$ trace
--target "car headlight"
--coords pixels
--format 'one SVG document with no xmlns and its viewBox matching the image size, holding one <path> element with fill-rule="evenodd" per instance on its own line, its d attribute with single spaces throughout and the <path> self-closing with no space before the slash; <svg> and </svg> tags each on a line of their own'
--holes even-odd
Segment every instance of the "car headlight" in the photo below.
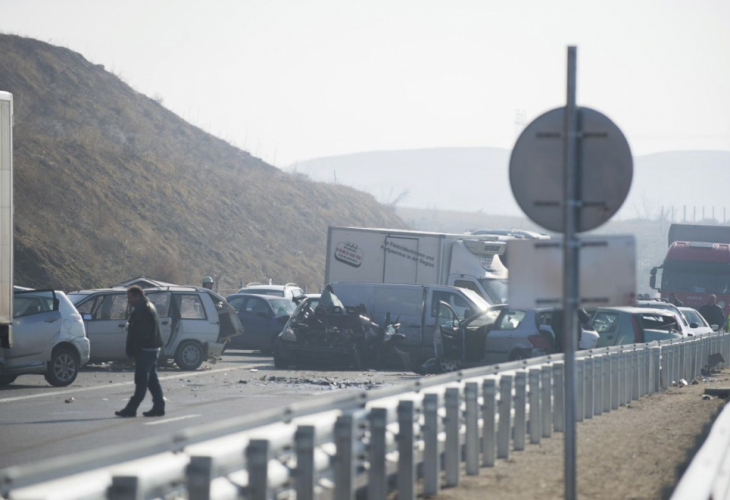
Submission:
<svg viewBox="0 0 730 500">
<path fill-rule="evenodd" d="M 291 328 L 285 328 L 282 333 L 281 338 L 283 340 L 291 342 L 296 342 L 297 338 L 294 332 Z"/>
</svg>

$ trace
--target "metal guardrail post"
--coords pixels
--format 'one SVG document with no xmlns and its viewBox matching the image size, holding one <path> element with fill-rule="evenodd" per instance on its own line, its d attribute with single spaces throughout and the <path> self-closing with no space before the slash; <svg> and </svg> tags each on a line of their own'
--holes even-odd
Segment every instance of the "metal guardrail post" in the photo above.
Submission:
<svg viewBox="0 0 730 500">
<path fill-rule="evenodd" d="M 602 415 L 603 405 L 603 364 L 604 356 L 598 356 L 594 358 L 594 415 Z"/>
<path fill-rule="evenodd" d="M 405 500 L 415 500 L 416 494 L 416 480 L 415 439 L 414 427 L 415 415 L 415 402 L 412 400 L 400 400 L 398 406 L 397 411 L 399 428 L 398 439 L 397 438 L 399 455 L 397 479 L 398 498 Z"/>
<path fill-rule="evenodd" d="M 335 438 L 336 450 L 334 474 L 334 480 L 335 484 L 334 493 L 335 500 L 354 500 L 355 496 L 356 482 L 355 483 L 356 465 L 354 457 L 356 436 L 355 433 L 355 423 L 353 415 L 342 415 L 337 418 L 335 425 Z"/>
<path fill-rule="evenodd" d="M 603 356 L 603 379 L 602 386 L 603 396 L 602 407 L 603 413 L 609 413 L 611 410 L 611 392 L 612 388 L 611 377 L 611 354 L 607 354 Z"/>
<path fill-rule="evenodd" d="M 592 419 L 593 415 L 594 407 L 594 362 L 593 358 L 589 357 L 584 360 L 584 419 Z"/>
<path fill-rule="evenodd" d="M 680 355 L 681 345 L 679 344 L 675 344 L 674 363 L 674 379 L 677 384 L 682 377 L 680 361 Z"/>
<path fill-rule="evenodd" d="M 689 378 L 686 369 L 686 362 L 688 358 L 687 349 L 687 342 L 681 342 L 679 345 L 680 354 L 679 352 L 679 361 L 680 371 L 678 379 L 685 379 Z"/>
<path fill-rule="evenodd" d="M 297 500 L 314 500 L 315 496 L 314 491 L 316 478 L 316 474 L 314 458 L 315 442 L 315 427 L 311 425 L 299 425 L 294 436 L 296 459 L 295 486 L 296 496 Z"/>
<path fill-rule="evenodd" d="M 270 457 L 270 446 L 268 440 L 259 439 L 255 439 L 250 441 L 246 449 L 246 464 L 248 473 L 249 483 L 248 487 L 249 491 L 247 498 L 254 500 L 269 500 L 268 481 L 268 465 Z"/>
<path fill-rule="evenodd" d="M 446 420 L 445 421 L 446 432 L 445 451 L 445 486 L 450 487 L 459 486 L 459 473 L 461 452 L 460 439 L 460 392 L 459 388 L 447 388 L 445 392 Z"/>
<path fill-rule="evenodd" d="M 632 398 L 632 377 L 633 379 L 632 355 L 631 351 L 629 351 L 624 353 L 625 359 L 624 370 L 625 368 L 625 391 L 624 393 L 625 397 L 624 404 L 627 405 L 631 402 Z"/>
<path fill-rule="evenodd" d="M 112 483 L 108 491 L 108 496 L 109 500 L 144 500 L 144 493 L 141 489 L 142 485 L 139 477 L 133 476 L 124 476 L 120 477 L 112 477 Z"/>
<path fill-rule="evenodd" d="M 478 419 L 479 415 L 478 410 L 478 383 L 474 382 L 465 383 L 464 394 L 466 406 L 465 412 L 466 434 L 465 438 L 466 456 L 466 471 L 467 475 L 479 475 L 479 438 Z"/>
<path fill-rule="evenodd" d="M 387 484 L 388 482 L 386 466 L 387 443 L 386 438 L 388 414 L 387 409 L 383 408 L 372 408 L 368 416 L 370 428 L 369 459 L 368 486 L 368 498 L 386 498 L 388 490 Z M 427 398 L 432 395 L 426 395 Z"/>
<path fill-rule="evenodd" d="M 646 395 L 652 393 L 651 386 L 651 351 L 649 347 L 645 346 L 641 352 L 644 357 L 644 377 L 643 394 L 641 395 Z"/>
<path fill-rule="evenodd" d="M 700 375 L 698 366 L 699 366 L 698 358 L 699 360 L 698 351 L 698 344 L 696 340 L 691 343 L 691 369 L 693 378 Z"/>
<path fill-rule="evenodd" d="M 565 409 L 564 386 L 564 362 L 554 362 L 553 367 L 554 395 L 553 400 L 554 405 L 553 430 L 556 432 L 563 432 L 565 427 L 564 415 Z"/>
<path fill-rule="evenodd" d="M 576 383 L 576 394 L 575 401 L 576 413 L 575 422 L 582 422 L 584 418 L 585 376 L 584 372 L 585 368 L 585 363 L 583 359 L 579 359 L 575 361 Z"/>
<path fill-rule="evenodd" d="M 424 447 L 423 468 L 424 490 L 424 495 L 438 495 L 440 488 L 440 454 L 438 437 L 439 431 L 439 417 L 438 412 L 440 399 L 438 394 L 425 394 L 423 402 L 424 420 Z M 368 498 L 372 499 L 379 498 L 386 498 L 385 479 L 383 476 L 383 486 L 382 493 L 369 492 Z"/>
<path fill-rule="evenodd" d="M 513 449 L 516 451 L 521 451 L 525 449 L 526 427 L 526 393 L 527 373 L 524 371 L 517 371 L 515 377 L 515 417 L 513 433 Z M 467 461 L 469 456 L 467 447 Z M 467 471 L 468 474 L 468 466 Z"/>
<path fill-rule="evenodd" d="M 650 351 L 652 362 L 652 374 L 651 387 L 650 392 L 655 393 L 660 391 L 661 381 L 661 364 L 660 360 L 661 352 L 661 348 L 657 346 L 658 347 L 651 347 Z"/>
<path fill-rule="evenodd" d="M 610 354 L 611 378 L 611 409 L 614 410 L 618 409 L 620 404 L 620 352 L 614 352 Z"/>
<path fill-rule="evenodd" d="M 496 381 L 492 378 L 485 378 L 482 383 L 483 406 L 482 409 L 482 465 L 486 467 L 494 466 L 496 459 L 496 449 L 495 445 L 496 427 Z"/>
<path fill-rule="evenodd" d="M 501 375 L 500 380 L 499 420 L 497 435 L 497 458 L 509 458 L 509 448 L 511 433 L 512 386 L 514 378 L 510 375 Z"/>
<path fill-rule="evenodd" d="M 632 365 L 632 400 L 638 400 L 641 395 L 641 376 L 642 372 L 641 361 L 638 350 L 634 349 L 631 353 Z"/>
<path fill-rule="evenodd" d="M 540 405 L 541 397 L 541 390 L 540 386 L 541 372 L 539 368 L 529 369 L 529 399 L 530 403 L 529 416 L 529 431 L 531 444 L 539 444 L 540 442 L 542 433 L 541 428 L 541 421 L 542 417 Z"/>
<path fill-rule="evenodd" d="M 675 375 L 674 350 L 675 352 L 674 345 L 669 344 L 666 348 L 667 353 L 667 378 L 669 387 L 671 387 L 675 379 Z"/>
<path fill-rule="evenodd" d="M 668 345 L 660 347 L 660 372 L 661 390 L 667 390 L 670 385 L 669 362 L 668 358 L 669 356 L 669 349 Z"/>
<path fill-rule="evenodd" d="M 213 459 L 209 456 L 192 456 L 186 472 L 187 478 L 188 500 L 209 500 L 211 483 L 213 480 Z"/>
<path fill-rule="evenodd" d="M 626 354 L 622 349 L 618 354 L 618 382 L 619 404 L 620 406 L 624 406 L 626 403 Z"/>
<path fill-rule="evenodd" d="M 541 399 L 540 406 L 542 418 L 541 425 L 542 437 L 550 438 L 552 434 L 552 369 L 550 365 L 544 365 L 541 369 Z"/>
</svg>

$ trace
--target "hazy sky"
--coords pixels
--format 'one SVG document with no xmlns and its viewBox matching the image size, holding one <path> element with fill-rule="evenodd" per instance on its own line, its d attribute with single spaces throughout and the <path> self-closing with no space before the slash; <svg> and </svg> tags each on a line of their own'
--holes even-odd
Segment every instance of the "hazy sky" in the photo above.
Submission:
<svg viewBox="0 0 730 500">
<path fill-rule="evenodd" d="M 730 0 L 499 1 L 299 0 L 222 1 L 161 0 L 0 0 L 0 31 L 26 35 L 73 49 L 119 74 L 138 91 L 163 98 L 166 106 L 190 121 L 279 166 L 315 157 L 374 150 L 459 146 L 512 146 L 516 136 L 516 117 L 521 111 L 527 120 L 564 103 L 566 45 L 579 45 L 578 104 L 595 107 L 612 117 L 626 133 L 635 154 L 677 149 L 730 149 Z"/>
</svg>

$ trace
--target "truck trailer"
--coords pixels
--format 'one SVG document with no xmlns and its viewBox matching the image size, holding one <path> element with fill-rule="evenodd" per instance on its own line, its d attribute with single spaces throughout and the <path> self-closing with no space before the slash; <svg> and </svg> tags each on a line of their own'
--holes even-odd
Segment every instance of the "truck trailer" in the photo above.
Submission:
<svg viewBox="0 0 730 500">
<path fill-rule="evenodd" d="M 490 304 L 506 303 L 508 270 L 499 258 L 506 252 L 506 243 L 503 237 L 492 235 L 449 234 L 389 229 L 338 227 L 328 227 L 325 282 L 387 283 L 452 286 L 473 290 Z"/>
<path fill-rule="evenodd" d="M 0 349 L 9 349 L 12 345 L 13 301 L 13 162 L 12 139 L 13 113 L 13 95 L 7 92 L 0 91 Z M 0 364 L 2 361 L 2 355 L 0 350 Z"/>
<path fill-rule="evenodd" d="M 696 308 L 707 303 L 710 294 L 716 295 L 718 304 L 723 310 L 726 316 L 730 313 L 730 226 L 706 225 L 672 224 L 668 234 L 668 250 L 662 265 L 651 269 L 650 286 L 660 292 L 662 298 L 667 298 L 670 293 L 675 293 L 677 298 L 686 306 Z"/>
</svg>

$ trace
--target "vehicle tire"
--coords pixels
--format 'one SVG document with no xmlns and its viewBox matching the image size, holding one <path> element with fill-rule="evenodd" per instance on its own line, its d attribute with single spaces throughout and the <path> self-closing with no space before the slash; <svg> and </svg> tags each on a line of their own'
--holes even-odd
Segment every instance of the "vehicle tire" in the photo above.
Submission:
<svg viewBox="0 0 730 500">
<path fill-rule="evenodd" d="M 274 349 L 274 356 L 273 356 L 275 368 L 280 369 L 287 369 L 289 366 L 289 361 L 281 352 L 278 341 Z"/>
<path fill-rule="evenodd" d="M 0 387 L 9 385 L 13 383 L 17 378 L 17 376 L 7 375 L 0 375 Z"/>
<path fill-rule="evenodd" d="M 205 357 L 205 352 L 203 346 L 197 342 L 193 341 L 184 341 L 179 346 L 175 355 L 175 362 L 180 369 L 186 371 L 196 371 L 202 364 Z"/>
<path fill-rule="evenodd" d="M 447 373 L 457 371 L 459 370 L 459 366 L 457 362 L 450 360 L 445 360 L 441 359 L 443 360 L 439 360 L 439 364 L 440 368 L 443 373 Z"/>
<path fill-rule="evenodd" d="M 54 350 L 48 366 L 48 370 L 44 375 L 47 382 L 53 386 L 58 387 L 64 387 L 73 383 L 77 377 L 80 363 L 78 354 L 72 348 L 66 347 L 59 347 Z"/>
</svg>

